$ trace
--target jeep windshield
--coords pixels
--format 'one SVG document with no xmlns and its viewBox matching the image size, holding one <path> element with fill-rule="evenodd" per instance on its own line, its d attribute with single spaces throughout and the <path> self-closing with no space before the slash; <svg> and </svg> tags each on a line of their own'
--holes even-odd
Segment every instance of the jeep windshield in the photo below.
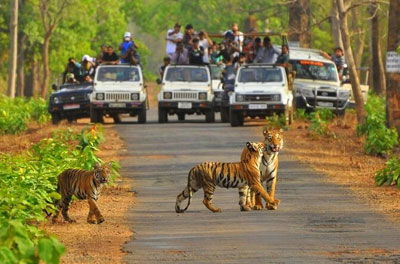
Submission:
<svg viewBox="0 0 400 264">
<path fill-rule="evenodd" d="M 138 68 L 134 67 L 100 67 L 98 70 L 97 77 L 97 81 L 102 82 L 139 82 L 140 80 L 140 76 Z"/>
<path fill-rule="evenodd" d="M 217 65 L 212 65 L 210 66 L 211 72 L 212 80 L 220 80 L 222 76 L 222 74 L 223 68 Z"/>
<path fill-rule="evenodd" d="M 238 82 L 243 83 L 255 83 L 278 82 L 282 82 L 283 80 L 282 72 L 281 72 L 280 68 L 274 68 L 250 67 L 248 68 L 242 68 L 239 73 Z"/>
<path fill-rule="evenodd" d="M 208 74 L 206 69 L 204 68 L 193 68 L 173 67 L 169 67 L 167 71 L 165 79 L 165 81 L 172 82 L 208 82 L 209 80 Z"/>
<path fill-rule="evenodd" d="M 333 81 L 338 81 L 338 75 L 335 64 L 331 63 L 326 63 L 318 61 L 306 60 L 292 60 L 289 62 L 293 65 L 293 69 L 296 73 L 296 79 L 308 79 L 312 80 Z"/>
</svg>

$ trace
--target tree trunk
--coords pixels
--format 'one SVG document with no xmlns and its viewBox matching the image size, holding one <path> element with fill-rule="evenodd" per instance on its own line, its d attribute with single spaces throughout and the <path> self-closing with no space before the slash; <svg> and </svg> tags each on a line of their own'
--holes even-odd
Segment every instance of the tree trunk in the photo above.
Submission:
<svg viewBox="0 0 400 264">
<path fill-rule="evenodd" d="M 15 96 L 16 90 L 16 79 L 17 61 L 18 39 L 18 0 L 12 0 L 10 19 L 10 41 L 9 62 L 8 85 L 8 90 L 7 95 L 12 98 L 16 97 Z"/>
<path fill-rule="evenodd" d="M 381 49 L 380 39 L 379 38 L 380 34 L 379 21 L 378 6 L 376 2 L 370 5 L 369 10 L 371 16 L 374 16 L 371 20 L 371 61 L 372 79 L 372 83 L 373 89 L 377 94 L 381 95 L 385 95 L 386 85 L 386 78 Z"/>
<path fill-rule="evenodd" d="M 31 68 L 31 78 L 32 94 L 35 98 L 39 97 L 40 89 L 40 67 L 38 63 L 34 60 L 32 61 Z"/>
<path fill-rule="evenodd" d="M 343 43 L 341 34 L 340 30 L 340 26 L 339 15 L 336 0 L 332 0 L 331 20 L 331 29 L 333 38 L 335 45 L 335 47 L 339 47 L 343 48 Z"/>
<path fill-rule="evenodd" d="M 346 60 L 347 62 L 350 75 L 351 82 L 353 94 L 355 100 L 356 106 L 357 120 L 359 124 L 363 123 L 366 115 L 364 107 L 364 102 L 361 91 L 359 75 L 358 74 L 354 58 L 350 40 L 348 26 L 347 17 L 348 15 L 345 9 L 343 0 L 336 0 L 339 14 L 340 26 L 343 42 L 343 46 L 345 53 Z"/>
<path fill-rule="evenodd" d="M 309 48 L 311 45 L 310 19 L 311 12 L 309 0 L 297 0 L 289 3 L 289 40 L 299 42 L 300 47 Z"/>
<path fill-rule="evenodd" d="M 22 31 L 19 35 L 19 41 L 18 47 L 19 45 L 18 55 L 17 66 L 18 64 L 17 71 L 17 96 L 24 96 L 25 94 L 25 67 L 25 56 L 26 48 L 25 44 L 26 40 L 26 36 Z"/>
<path fill-rule="evenodd" d="M 388 126 L 391 127 L 396 128 L 400 134 L 400 72 L 396 72 L 394 73 L 387 73 L 387 88 L 386 92 L 387 104 L 387 118 Z M 396 0 L 390 0 L 389 15 L 388 34 L 388 38 L 387 51 L 396 51 L 400 44 L 400 1 Z"/>
<path fill-rule="evenodd" d="M 50 33 L 46 33 L 43 44 L 42 49 L 42 55 L 43 73 L 43 77 L 41 85 L 41 97 L 44 98 L 47 96 L 49 84 L 50 77 L 49 60 L 49 48 L 51 35 L 51 31 Z"/>
</svg>

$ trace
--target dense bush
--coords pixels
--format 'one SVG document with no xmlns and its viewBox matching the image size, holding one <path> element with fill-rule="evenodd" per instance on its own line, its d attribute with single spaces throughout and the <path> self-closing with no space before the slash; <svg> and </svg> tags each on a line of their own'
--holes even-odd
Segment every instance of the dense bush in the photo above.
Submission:
<svg viewBox="0 0 400 264">
<path fill-rule="evenodd" d="M 273 128 L 280 128 L 285 129 L 287 128 L 286 123 L 286 119 L 284 115 L 278 115 L 275 113 L 271 116 L 266 117 L 267 122 L 267 126 Z"/>
<path fill-rule="evenodd" d="M 331 131 L 329 127 L 329 123 L 333 120 L 334 116 L 334 113 L 329 109 L 317 109 L 317 110 L 313 112 L 309 115 L 309 119 L 311 123 L 309 128 L 311 132 L 319 136 L 324 136 L 335 137 L 335 134 Z"/>
<path fill-rule="evenodd" d="M 16 134 L 21 132 L 27 129 L 27 126 L 30 121 L 35 121 L 41 123 L 47 122 L 50 118 L 47 109 L 47 104 L 45 100 L 41 99 L 33 99 L 17 98 L 13 99 L 5 97 L 0 96 L 0 134 Z"/>
<path fill-rule="evenodd" d="M 63 246 L 53 237 L 47 235 L 31 224 L 45 220 L 44 211 L 54 211 L 54 200 L 59 199 L 59 195 L 56 191 L 57 177 L 62 171 L 68 168 L 76 168 L 91 169 L 96 162 L 101 162 L 94 153 L 102 139 L 102 132 L 95 126 L 83 130 L 79 135 L 69 130 L 61 130 L 54 133 L 51 138 L 44 139 L 37 143 L 26 153 L 17 156 L 5 155 L 0 156 L 0 205 L 0 263 L 39 263 L 41 259 L 46 263 L 59 263 L 59 259 L 64 250 Z"/>
<path fill-rule="evenodd" d="M 386 167 L 376 173 L 375 178 L 376 183 L 380 186 L 386 183 L 387 184 L 396 184 L 400 189 L 400 159 L 396 157 L 393 157 L 386 163 Z"/>
<path fill-rule="evenodd" d="M 386 106 L 384 98 L 374 95 L 369 95 L 365 108 L 367 113 L 366 121 L 357 128 L 359 135 L 365 135 L 365 141 L 364 148 L 367 154 L 380 155 L 387 155 L 398 143 L 398 135 L 396 129 L 391 129 L 386 127 Z"/>
</svg>

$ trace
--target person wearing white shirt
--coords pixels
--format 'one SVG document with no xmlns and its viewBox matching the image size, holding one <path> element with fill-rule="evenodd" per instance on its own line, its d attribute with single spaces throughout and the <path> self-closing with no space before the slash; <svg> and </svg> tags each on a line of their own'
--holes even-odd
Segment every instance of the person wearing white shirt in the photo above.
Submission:
<svg viewBox="0 0 400 264">
<path fill-rule="evenodd" d="M 203 61 L 205 64 L 209 64 L 210 63 L 209 54 L 209 47 L 211 47 L 213 43 L 211 39 L 209 38 L 207 33 L 202 31 L 200 31 L 199 34 L 199 44 L 202 48 L 203 46 L 204 52 Z"/>
<path fill-rule="evenodd" d="M 231 28 L 232 29 L 225 32 L 224 35 L 228 32 L 232 33 L 234 36 L 234 37 L 233 41 L 237 42 L 239 45 L 240 53 L 242 50 L 242 48 L 244 40 L 244 36 L 243 32 L 239 31 L 239 28 L 237 23 L 233 23 Z"/>
<path fill-rule="evenodd" d="M 174 54 L 176 49 L 176 44 L 181 41 L 182 41 L 183 37 L 183 35 L 180 31 L 181 25 L 178 23 L 176 23 L 173 29 L 170 29 L 168 30 L 166 40 L 167 40 L 166 47 L 166 53 L 170 58 Z"/>
</svg>

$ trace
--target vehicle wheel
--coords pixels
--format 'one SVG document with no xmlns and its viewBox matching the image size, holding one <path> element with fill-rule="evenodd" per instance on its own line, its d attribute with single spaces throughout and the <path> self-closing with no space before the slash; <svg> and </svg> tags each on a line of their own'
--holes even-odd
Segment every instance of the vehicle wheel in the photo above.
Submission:
<svg viewBox="0 0 400 264">
<path fill-rule="evenodd" d="M 90 122 L 95 123 L 104 123 L 103 117 L 103 113 L 102 110 L 97 110 L 91 107 L 90 110 Z"/>
<path fill-rule="evenodd" d="M 306 108 L 306 105 L 302 97 L 295 97 L 295 100 L 294 101 L 296 109 Z"/>
<path fill-rule="evenodd" d="M 178 116 L 178 120 L 180 121 L 184 121 L 185 119 L 185 114 L 183 113 L 179 113 L 177 114 Z"/>
<path fill-rule="evenodd" d="M 121 119 L 119 114 L 113 114 L 112 117 L 115 124 L 117 124 L 121 123 Z"/>
<path fill-rule="evenodd" d="M 230 110 L 230 123 L 232 127 L 243 126 L 244 119 L 241 113 L 240 112 L 236 112 L 232 110 Z"/>
<path fill-rule="evenodd" d="M 51 114 L 51 116 L 52 124 L 56 125 L 60 123 L 61 119 L 59 115 L 55 113 Z"/>
<path fill-rule="evenodd" d="M 144 108 L 142 109 L 141 109 L 138 115 L 138 123 L 142 124 L 146 123 L 147 120 L 146 115 L 146 109 Z"/>
<path fill-rule="evenodd" d="M 220 111 L 221 117 L 221 122 L 224 123 L 228 123 L 229 121 L 229 108 L 227 107 L 221 107 L 221 113 Z"/>
<path fill-rule="evenodd" d="M 215 122 L 215 113 L 213 109 L 209 109 L 211 110 L 207 110 L 205 114 L 206 116 L 206 121 L 207 123 L 211 123 Z"/>
<path fill-rule="evenodd" d="M 166 109 L 161 107 L 159 107 L 158 110 L 158 122 L 161 123 L 167 123 L 168 121 L 168 114 Z"/>
</svg>

